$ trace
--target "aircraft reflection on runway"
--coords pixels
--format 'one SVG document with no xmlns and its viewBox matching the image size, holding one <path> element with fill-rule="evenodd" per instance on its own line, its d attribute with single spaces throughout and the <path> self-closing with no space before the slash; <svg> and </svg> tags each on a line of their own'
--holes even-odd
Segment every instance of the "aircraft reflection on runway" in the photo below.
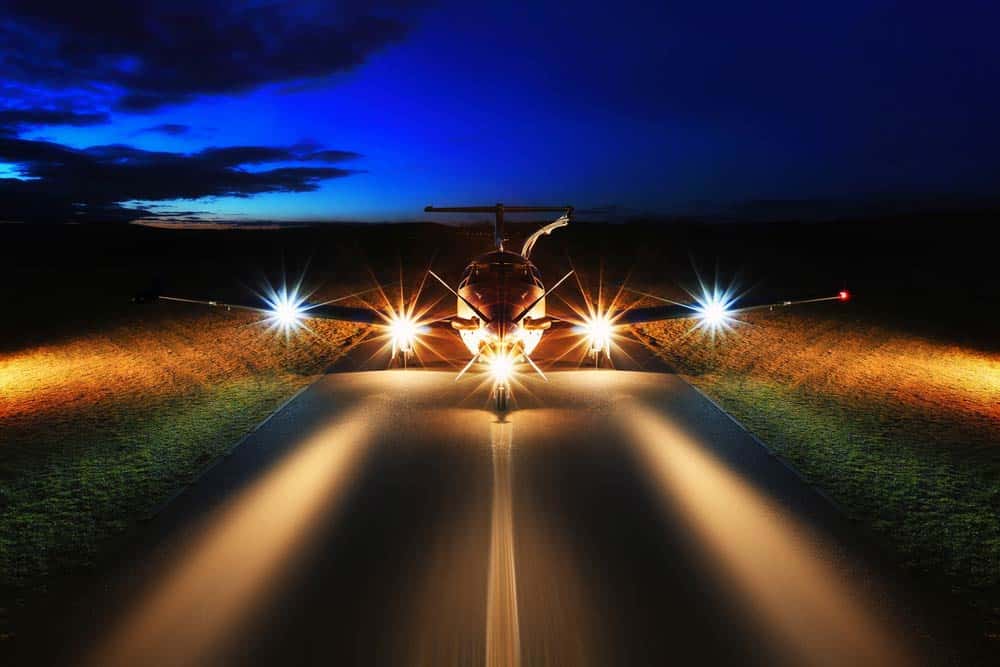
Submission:
<svg viewBox="0 0 1000 667">
<path fill-rule="evenodd" d="M 617 414 L 647 472 L 671 511 L 678 510 L 710 560 L 709 565 L 721 572 L 742 601 L 750 618 L 756 618 L 763 636 L 769 638 L 778 654 L 785 656 L 790 664 L 849 664 L 906 665 L 919 663 L 904 648 L 897 631 L 875 611 L 871 600 L 834 565 L 835 558 L 806 527 L 727 468 L 679 427 L 638 401 L 627 399 L 619 403 Z"/>
<path fill-rule="evenodd" d="M 487 603 L 486 656 L 486 667 L 517 667 L 520 663 L 521 650 L 517 600 L 517 586 L 511 489 L 511 463 L 512 423 L 505 421 L 490 424 L 493 471 L 493 491 Z"/>
<path fill-rule="evenodd" d="M 145 664 L 153 655 L 157 665 L 213 664 L 230 646 L 256 609 L 262 608 L 307 549 L 316 526 L 336 508 L 363 461 L 371 435 L 364 413 L 367 405 L 363 403 L 307 439 L 271 471 L 210 515 L 197 532 L 180 547 L 171 562 L 132 606 L 125 609 L 120 623 L 91 657 L 91 664 L 104 666 Z"/>
<path fill-rule="evenodd" d="M 604 664 L 594 646 L 599 640 L 598 611 L 581 568 L 584 555 L 573 545 L 564 525 L 530 491 L 531 475 L 518 476 L 520 457 L 514 441 L 515 432 L 529 434 L 522 439 L 534 445 L 556 410 L 517 410 L 498 422 L 496 415 L 477 410 L 445 410 L 443 415 L 430 417 L 431 423 L 468 424 L 476 427 L 453 441 L 480 450 L 487 455 L 461 474 L 474 476 L 476 486 L 427 525 L 433 536 L 397 597 L 402 601 L 398 617 L 388 621 L 392 664 L 437 667 L 441 665 L 571 665 L 575 667 Z"/>
</svg>

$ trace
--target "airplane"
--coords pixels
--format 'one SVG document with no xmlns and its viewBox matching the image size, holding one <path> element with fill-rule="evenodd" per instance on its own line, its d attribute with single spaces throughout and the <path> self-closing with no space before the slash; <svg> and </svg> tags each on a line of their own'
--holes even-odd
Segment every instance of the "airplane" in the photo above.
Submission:
<svg viewBox="0 0 1000 667">
<path fill-rule="evenodd" d="M 500 203 L 493 206 L 425 207 L 425 213 L 492 213 L 494 217 L 493 250 L 474 258 L 465 269 L 457 287 L 453 287 L 432 270 L 427 272 L 456 298 L 455 315 L 424 322 L 410 313 L 381 311 L 371 307 L 342 306 L 331 302 L 308 304 L 296 292 L 284 288 L 252 301 L 228 302 L 162 295 L 153 291 L 136 296 L 136 302 L 164 301 L 196 304 L 264 313 L 272 323 L 288 331 L 306 319 L 327 319 L 385 328 L 391 341 L 393 360 L 400 354 L 404 368 L 419 337 L 433 327 L 456 331 L 471 357 L 455 378 L 460 380 L 476 363 L 485 364 L 493 380 L 491 396 L 498 412 L 507 412 L 515 369 L 522 361 L 545 380 L 545 375 L 531 356 L 546 331 L 568 327 L 581 336 L 597 366 L 602 356 L 610 359 L 612 340 L 616 331 L 633 325 L 675 319 L 693 319 L 713 332 L 725 325 L 735 314 L 812 303 L 849 300 L 850 296 L 845 289 L 832 296 L 793 300 L 757 302 L 714 291 L 685 304 L 642 292 L 637 293 L 661 301 L 664 305 L 632 307 L 616 312 L 590 312 L 577 321 L 548 315 L 545 300 L 575 272 L 568 272 L 546 290 L 539 271 L 530 258 L 538 239 L 572 223 L 573 206 L 506 206 Z M 535 231 L 524 242 L 519 252 L 508 247 L 504 229 L 505 213 L 547 213 L 560 212 L 559 218 Z"/>
</svg>

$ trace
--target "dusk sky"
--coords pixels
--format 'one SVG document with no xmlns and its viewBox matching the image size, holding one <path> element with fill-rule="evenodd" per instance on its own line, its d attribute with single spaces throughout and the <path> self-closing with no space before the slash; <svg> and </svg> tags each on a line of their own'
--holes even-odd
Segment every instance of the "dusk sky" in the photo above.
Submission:
<svg viewBox="0 0 1000 667">
<path fill-rule="evenodd" d="M 990 197 L 1000 183 L 1000 41 L 995 37 L 1000 11 L 994 2 L 709 2 L 633 3 L 376 3 L 184 1 L 69 3 L 28 0 L 0 4 L 0 202 L 0 220 L 129 220 L 190 212 L 202 218 L 248 220 L 354 220 L 421 219 L 424 204 L 571 203 L 582 209 L 615 206 L 634 212 L 680 213 L 732 206 L 755 200 Z"/>
</svg>

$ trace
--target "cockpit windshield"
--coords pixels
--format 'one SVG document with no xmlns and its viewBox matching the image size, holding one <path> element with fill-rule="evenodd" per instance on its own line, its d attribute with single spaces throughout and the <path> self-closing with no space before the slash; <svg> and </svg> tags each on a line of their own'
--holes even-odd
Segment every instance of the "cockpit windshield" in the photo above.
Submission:
<svg viewBox="0 0 1000 667">
<path fill-rule="evenodd" d="M 466 268 L 460 283 L 460 287 L 498 281 L 505 278 L 532 284 L 538 287 L 542 287 L 538 271 L 533 265 L 526 263 L 507 263 L 477 262 Z"/>
</svg>

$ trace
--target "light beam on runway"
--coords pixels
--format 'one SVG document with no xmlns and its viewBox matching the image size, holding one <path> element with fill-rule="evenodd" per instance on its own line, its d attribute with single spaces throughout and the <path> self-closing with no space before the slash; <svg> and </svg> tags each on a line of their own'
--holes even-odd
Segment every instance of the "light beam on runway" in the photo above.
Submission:
<svg viewBox="0 0 1000 667">
<path fill-rule="evenodd" d="M 314 532 L 336 508 L 363 461 L 370 438 L 370 416 L 364 413 L 369 404 L 363 403 L 307 439 L 264 476 L 217 510 L 174 552 L 163 572 L 153 578 L 153 585 L 123 612 L 122 619 L 90 657 L 90 664 L 104 666 L 147 664 L 154 655 L 157 665 L 215 664 L 257 610 L 276 593 L 310 545 Z"/>
<path fill-rule="evenodd" d="M 520 663 L 521 647 L 517 597 L 517 585 L 511 488 L 511 463 L 512 423 L 504 421 L 491 423 L 490 428 L 493 470 L 493 490 L 490 552 L 487 599 L 486 667 L 518 667 Z"/>
<path fill-rule="evenodd" d="M 678 510 L 698 539 L 700 547 L 733 587 L 747 611 L 790 664 L 833 665 L 915 665 L 894 628 L 876 612 L 871 600 L 834 565 L 836 557 L 802 524 L 715 459 L 693 437 L 635 399 L 625 399 L 617 412 L 645 467 L 670 510 Z"/>
</svg>

